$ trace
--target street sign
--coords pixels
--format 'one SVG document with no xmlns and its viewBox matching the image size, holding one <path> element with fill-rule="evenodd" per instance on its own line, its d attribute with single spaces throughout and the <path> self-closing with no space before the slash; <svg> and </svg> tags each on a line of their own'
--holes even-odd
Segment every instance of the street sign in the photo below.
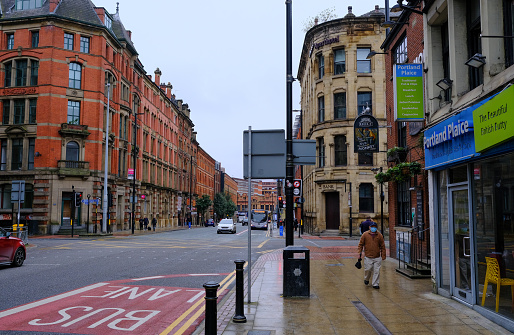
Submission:
<svg viewBox="0 0 514 335">
<path fill-rule="evenodd" d="M 133 168 L 129 168 L 128 170 L 128 174 L 127 179 L 131 180 L 134 179 L 134 170 Z"/>
<path fill-rule="evenodd" d="M 296 196 L 300 196 L 302 193 L 302 180 L 300 179 L 295 179 L 293 183 L 293 195 Z"/>
<path fill-rule="evenodd" d="M 251 160 L 251 174 L 250 178 L 258 178 L 280 179 L 285 177 L 286 167 L 285 169 L 286 155 L 285 131 L 282 129 L 277 129 L 273 130 L 251 130 L 251 138 L 248 131 L 244 131 L 243 136 L 243 173 L 245 180 L 248 176 L 249 155 Z M 251 140 L 251 148 L 248 147 Z"/>
<path fill-rule="evenodd" d="M 14 180 L 12 181 L 11 192 L 11 202 L 17 202 L 24 203 L 25 193 L 25 181 L 23 180 Z"/>
</svg>

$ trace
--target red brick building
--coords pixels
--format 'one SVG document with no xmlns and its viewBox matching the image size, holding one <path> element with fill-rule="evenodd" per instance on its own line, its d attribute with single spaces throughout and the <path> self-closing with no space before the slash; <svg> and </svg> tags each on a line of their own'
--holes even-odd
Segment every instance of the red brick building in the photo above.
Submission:
<svg viewBox="0 0 514 335">
<path fill-rule="evenodd" d="M 0 210 L 0 225 L 12 225 L 13 208 L 10 198 L 12 180 L 24 180 L 26 184 L 26 196 L 21 211 L 22 222 L 25 218 L 33 229 L 45 234 L 51 223 L 63 229 L 70 228 L 71 218 L 77 228 L 85 228 L 89 217 L 89 223 L 100 222 L 105 154 L 105 135 L 108 131 L 108 181 L 110 230 L 129 229 L 132 210 L 131 200 L 134 172 L 137 203 L 134 210 L 136 220 L 142 217 L 157 217 L 160 225 L 177 225 L 185 214 L 186 200 L 194 190 L 197 147 L 188 105 L 177 99 L 171 92 L 172 85 L 161 83 L 161 73 L 158 68 L 154 73 L 154 78 L 146 72 L 131 41 L 131 32 L 123 27 L 118 11 L 110 13 L 104 8 L 95 7 L 90 0 L 71 0 L 27 1 L 1 0 L 0 71 L 0 100 L 2 115 L 0 130 L 1 161 L 0 166 L 0 183 L 2 198 Z M 79 194 L 91 204 L 74 208 L 72 201 L 73 191 Z M 133 127 L 137 117 L 137 128 Z"/>
<path fill-rule="evenodd" d="M 395 18 L 398 23 L 391 28 L 381 47 L 386 53 L 386 96 L 387 124 L 391 126 L 388 130 L 387 142 L 388 146 L 388 166 L 384 171 L 394 167 L 400 163 L 418 162 L 424 167 L 423 130 L 425 122 L 396 122 L 394 116 L 395 104 L 394 97 L 393 68 L 394 64 L 411 63 L 424 63 L 424 44 L 423 15 L 405 9 L 399 17 Z M 422 169 L 420 174 L 401 182 L 393 181 L 384 184 L 388 189 L 390 252 L 392 257 L 409 260 L 417 253 L 416 258 L 427 258 L 430 235 L 428 228 L 428 189 L 426 177 Z M 391 153 L 395 148 L 405 148 L 405 157 L 394 158 Z M 409 5 L 418 6 L 420 1 L 409 1 Z"/>
</svg>

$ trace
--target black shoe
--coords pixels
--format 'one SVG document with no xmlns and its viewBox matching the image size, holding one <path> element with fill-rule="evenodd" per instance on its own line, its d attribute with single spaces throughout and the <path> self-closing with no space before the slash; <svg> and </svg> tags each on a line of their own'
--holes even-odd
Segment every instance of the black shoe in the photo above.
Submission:
<svg viewBox="0 0 514 335">
<path fill-rule="evenodd" d="M 374 289 L 378 289 L 381 288 L 377 285 L 378 286 L 373 286 Z"/>
<path fill-rule="evenodd" d="M 369 281 L 368 280 L 364 280 L 364 284 L 367 285 L 369 284 Z"/>
</svg>

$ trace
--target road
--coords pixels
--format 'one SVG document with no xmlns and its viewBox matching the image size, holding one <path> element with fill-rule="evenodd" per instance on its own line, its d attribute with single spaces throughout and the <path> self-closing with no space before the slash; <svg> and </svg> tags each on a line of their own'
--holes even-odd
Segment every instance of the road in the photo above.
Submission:
<svg viewBox="0 0 514 335">
<path fill-rule="evenodd" d="M 234 286 L 234 259 L 248 259 L 248 229 L 238 224 L 236 234 L 216 234 L 216 228 L 206 227 L 126 237 L 106 237 L 90 239 L 76 238 L 39 238 L 31 240 L 26 261 L 21 268 L 0 267 L 0 281 L 2 285 L 0 296 L 0 334 L 22 334 L 29 331 L 38 334 L 58 333 L 69 334 L 191 334 L 203 318 L 204 294 L 203 283 L 214 281 L 221 284 L 218 294 L 220 298 Z M 266 231 L 252 231 L 252 261 L 256 260 L 261 254 L 284 247 L 284 239 L 269 238 Z"/>
</svg>

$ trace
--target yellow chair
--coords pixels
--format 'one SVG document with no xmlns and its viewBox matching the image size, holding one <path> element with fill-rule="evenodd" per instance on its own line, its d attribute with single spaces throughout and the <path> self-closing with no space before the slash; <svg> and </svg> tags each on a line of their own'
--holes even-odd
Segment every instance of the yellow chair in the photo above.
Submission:
<svg viewBox="0 0 514 335">
<path fill-rule="evenodd" d="M 482 300 L 482 306 L 484 306 L 485 302 L 487 288 L 489 283 L 497 285 L 496 292 L 496 312 L 498 312 L 499 308 L 500 286 L 511 286 L 512 302 L 511 308 L 514 309 L 514 279 L 504 278 L 500 278 L 500 270 L 498 262 L 496 258 L 485 257 L 487 264 L 487 268 L 486 273 L 483 293 Z"/>
</svg>

